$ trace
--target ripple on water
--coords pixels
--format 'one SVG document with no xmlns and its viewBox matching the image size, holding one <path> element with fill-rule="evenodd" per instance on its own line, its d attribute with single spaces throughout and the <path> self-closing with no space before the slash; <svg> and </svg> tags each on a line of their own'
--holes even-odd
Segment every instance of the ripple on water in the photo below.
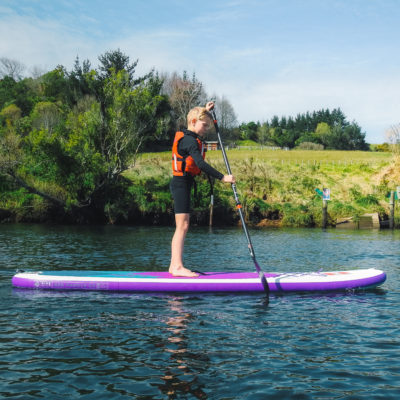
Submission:
<svg viewBox="0 0 400 400">
<path fill-rule="evenodd" d="M 53 292 L 10 289 L 10 279 L 16 267 L 28 269 L 35 265 L 52 269 L 92 269 L 94 264 L 100 269 L 127 269 L 133 265 L 145 269 L 162 268 L 167 262 L 171 228 L 111 228 L 41 227 L 29 226 L 0 226 L 0 366 L 0 394 L 4 397 L 31 399 L 43 398 L 60 399 L 70 398 L 103 399 L 131 397 L 146 399 L 175 398 L 220 399 L 396 399 L 400 397 L 399 326 L 399 236 L 382 233 L 337 233 L 306 230 L 254 231 L 254 242 L 260 264 L 274 270 L 300 271 L 354 267 L 380 267 L 388 273 L 388 280 L 382 289 L 357 293 L 272 295 L 269 307 L 259 295 L 164 295 L 113 293 Z M 193 229 L 187 246 L 193 264 L 209 270 L 252 270 L 240 230 L 217 230 L 211 234 L 205 229 Z M 197 243 L 208 243 L 213 252 L 206 255 L 198 249 Z"/>
</svg>

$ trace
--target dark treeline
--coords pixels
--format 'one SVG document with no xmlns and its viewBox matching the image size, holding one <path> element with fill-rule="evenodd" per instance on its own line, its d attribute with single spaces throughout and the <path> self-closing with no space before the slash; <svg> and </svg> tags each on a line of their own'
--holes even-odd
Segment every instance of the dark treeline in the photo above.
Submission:
<svg viewBox="0 0 400 400">
<path fill-rule="evenodd" d="M 350 124 L 340 110 L 324 110 L 291 118 L 275 118 L 263 124 L 252 122 L 238 126 L 235 112 L 226 97 L 209 96 L 195 75 L 173 73 L 162 75 L 153 70 L 141 76 L 136 74 L 137 60 L 132 61 L 118 49 L 99 56 L 97 68 L 87 60 L 82 62 L 77 58 L 71 71 L 60 65 L 51 71 L 23 78 L 21 64 L 3 57 L 0 61 L 0 209 L 28 210 L 22 219 L 28 220 L 34 209 L 54 220 L 96 222 L 112 221 L 127 218 L 125 210 L 133 208 L 135 190 L 124 176 L 125 171 L 135 166 L 139 154 L 144 151 L 155 151 L 170 147 L 175 130 L 186 125 L 186 115 L 192 107 L 203 104 L 210 98 L 216 99 L 218 120 L 222 134 L 229 140 L 251 139 L 260 143 L 292 148 L 296 146 L 320 146 L 327 148 L 363 150 L 367 148 L 361 128 L 354 122 Z"/>
<path fill-rule="evenodd" d="M 321 109 L 323 110 L 299 114 L 295 117 L 281 117 L 275 116 L 269 121 L 262 124 L 252 122 L 240 125 L 239 130 L 241 138 L 245 140 L 253 140 L 259 143 L 274 146 L 292 148 L 296 147 L 305 148 L 348 150 L 368 150 L 369 146 L 365 141 L 365 136 L 360 127 L 356 122 L 349 123 L 344 114 L 340 109 L 334 109 L 333 111 Z"/>
</svg>

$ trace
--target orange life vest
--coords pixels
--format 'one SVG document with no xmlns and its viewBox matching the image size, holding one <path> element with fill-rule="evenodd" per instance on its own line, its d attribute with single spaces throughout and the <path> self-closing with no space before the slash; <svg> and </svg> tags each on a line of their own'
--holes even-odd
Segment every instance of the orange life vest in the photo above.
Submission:
<svg viewBox="0 0 400 400">
<path fill-rule="evenodd" d="M 178 153 L 178 145 L 180 140 L 185 136 L 184 132 L 178 131 L 175 136 L 172 148 L 172 168 L 174 176 L 183 176 L 187 174 L 194 176 L 198 175 L 202 172 L 195 163 L 191 156 L 183 157 Z M 200 139 L 196 137 L 196 142 L 197 140 L 199 150 L 203 158 L 205 158 L 206 146 Z"/>
</svg>

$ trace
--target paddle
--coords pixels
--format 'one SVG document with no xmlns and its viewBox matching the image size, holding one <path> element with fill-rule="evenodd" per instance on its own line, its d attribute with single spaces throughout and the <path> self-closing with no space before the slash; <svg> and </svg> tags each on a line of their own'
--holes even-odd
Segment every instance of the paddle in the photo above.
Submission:
<svg viewBox="0 0 400 400">
<path fill-rule="evenodd" d="M 261 281 L 262 284 L 267 297 L 267 301 L 269 301 L 269 287 L 266 279 L 256 259 L 255 254 L 251 240 L 244 217 L 241 204 L 237 192 L 236 185 L 237 184 L 233 183 L 231 184 L 236 204 L 236 207 L 239 213 L 239 214 L 244 232 L 247 239 L 249 252 Z M 229 163 L 223 143 L 221 137 L 216 117 L 215 111 L 213 109 L 212 112 L 214 126 L 217 134 L 218 140 L 226 167 L 228 175 L 232 175 L 231 169 Z"/>
</svg>

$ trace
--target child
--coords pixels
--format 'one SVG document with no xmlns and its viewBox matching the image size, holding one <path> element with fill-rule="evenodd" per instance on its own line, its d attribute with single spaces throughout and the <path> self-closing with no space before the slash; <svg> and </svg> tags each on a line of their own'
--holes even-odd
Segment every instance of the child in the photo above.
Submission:
<svg viewBox="0 0 400 400">
<path fill-rule="evenodd" d="M 174 207 L 176 227 L 171 246 L 171 260 L 168 272 L 175 276 L 194 277 L 198 275 L 183 266 L 183 251 L 185 238 L 189 227 L 190 211 L 190 195 L 195 176 L 200 174 L 202 171 L 220 180 L 225 183 L 235 183 L 235 177 L 232 175 L 224 175 L 212 167 L 204 161 L 205 153 L 205 145 L 203 142 L 203 138 L 213 121 L 210 111 L 214 108 L 214 103 L 210 102 L 204 107 L 196 107 L 189 111 L 187 118 L 187 122 L 188 128 L 176 133 L 172 150 L 172 161 L 173 177 L 170 186 L 171 191 L 174 202 Z"/>
</svg>

